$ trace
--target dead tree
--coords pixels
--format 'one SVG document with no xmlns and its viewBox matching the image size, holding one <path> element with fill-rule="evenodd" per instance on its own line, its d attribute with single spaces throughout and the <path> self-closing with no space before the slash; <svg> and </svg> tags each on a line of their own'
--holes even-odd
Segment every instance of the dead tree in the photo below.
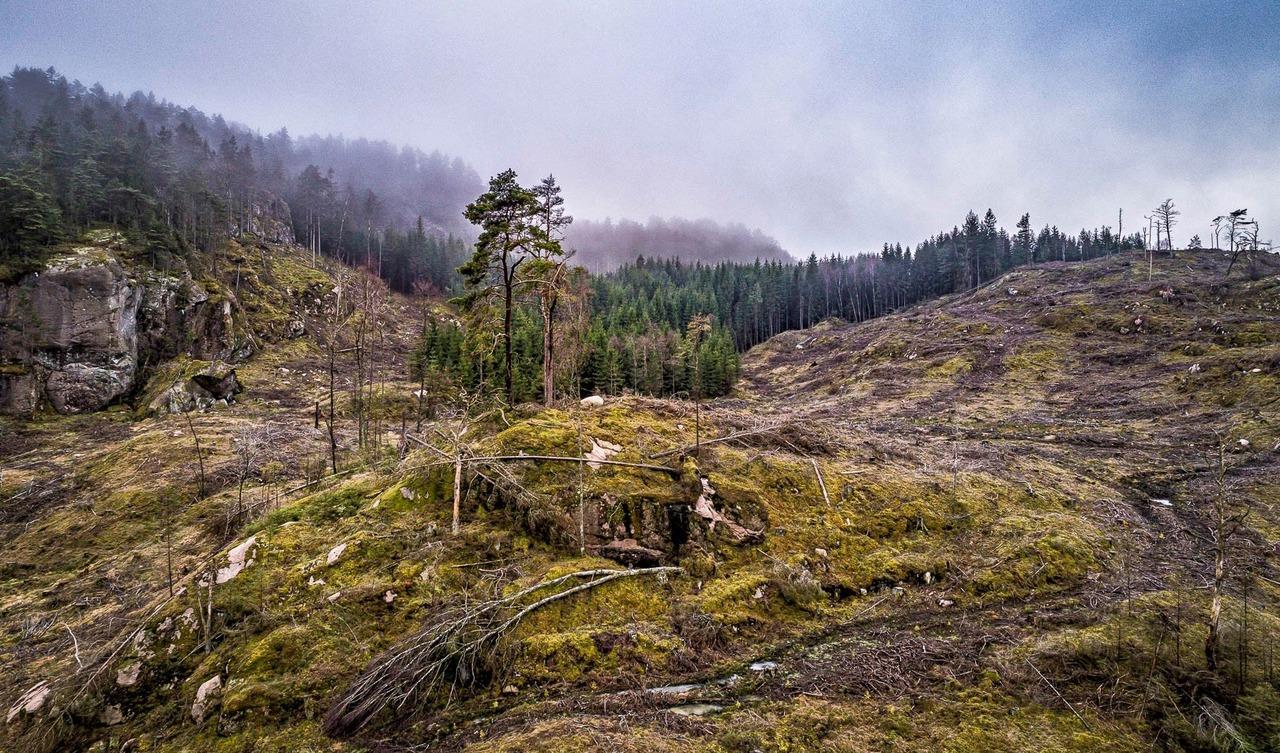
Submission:
<svg viewBox="0 0 1280 753">
<path fill-rule="evenodd" d="M 1216 672 L 1219 665 L 1220 633 L 1220 622 L 1224 589 L 1228 574 L 1229 559 L 1232 542 L 1245 524 L 1249 512 L 1247 508 L 1242 509 L 1232 501 L 1232 491 L 1228 483 L 1228 468 L 1226 462 L 1226 439 L 1219 438 L 1214 465 L 1214 489 L 1210 508 L 1209 535 L 1213 550 L 1213 570 L 1211 584 L 1211 603 L 1206 623 L 1207 631 L 1204 648 L 1207 668 L 1212 672 Z"/>
<path fill-rule="evenodd" d="M 1153 216 L 1155 221 L 1156 241 L 1157 250 L 1161 248 L 1161 231 L 1163 228 L 1165 241 L 1169 251 L 1173 250 L 1171 230 L 1177 221 L 1176 217 L 1182 213 L 1175 208 L 1172 198 L 1165 200 L 1153 210 Z"/>
<path fill-rule="evenodd" d="M 237 478 L 237 503 L 234 517 L 228 516 L 227 528 L 229 532 L 234 522 L 242 520 L 244 516 L 244 488 L 248 479 L 257 472 L 263 457 L 273 442 L 275 433 L 271 424 L 243 424 L 237 431 L 233 441 L 233 447 L 236 459 L 234 467 Z"/>
<path fill-rule="evenodd" d="M 196 432 L 189 412 L 184 414 L 190 432 L 194 442 L 198 464 L 199 476 L 199 498 L 203 499 L 206 494 L 205 472 L 204 468 L 202 451 L 199 438 Z"/>
</svg>

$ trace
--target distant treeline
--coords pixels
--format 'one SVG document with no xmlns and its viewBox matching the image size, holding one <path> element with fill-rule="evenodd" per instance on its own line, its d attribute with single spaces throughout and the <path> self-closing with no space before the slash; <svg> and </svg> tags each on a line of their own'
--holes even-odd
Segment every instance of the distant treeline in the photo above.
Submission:
<svg viewBox="0 0 1280 753">
<path fill-rule="evenodd" d="M 399 289 L 410 290 L 418 281 L 443 290 L 455 285 L 454 269 L 465 255 L 464 243 L 448 234 L 469 232 L 460 212 L 484 185 L 475 171 L 459 160 L 380 142 L 326 137 L 293 138 L 285 129 L 267 135 L 139 92 L 127 97 L 69 81 L 51 69 L 18 68 L 0 80 L 0 271 L 7 277 L 38 265 L 47 247 L 96 223 L 110 223 L 126 230 L 156 256 L 217 252 L 231 233 L 249 224 L 254 206 L 265 206 L 272 195 L 289 203 L 297 240 L 320 253 L 379 272 Z"/>
<path fill-rule="evenodd" d="M 644 224 L 629 220 L 595 222 L 578 220 L 566 231 L 566 245 L 577 252 L 574 261 L 594 273 L 609 271 L 635 261 L 638 257 L 659 258 L 678 258 L 686 262 L 707 262 L 734 261 L 750 263 L 758 259 L 788 261 L 792 259 L 773 238 L 740 224 L 723 225 L 707 219 L 697 220 L 653 217 Z"/>
<path fill-rule="evenodd" d="M 727 329 L 737 350 L 743 351 L 781 332 L 808 327 L 830 316 L 860 322 L 908 305 L 975 287 L 1017 266 L 1055 260 L 1082 260 L 1143 246 L 1140 234 L 1117 240 L 1109 227 L 1070 235 L 1048 226 L 1035 233 L 1027 214 L 1021 218 L 1013 236 L 1000 226 L 989 209 L 983 218 L 970 211 L 962 225 L 920 243 L 914 248 L 886 244 L 880 253 L 809 258 L 801 263 L 766 261 L 751 263 L 688 264 L 680 260 L 639 260 L 616 271 L 592 278 L 593 325 L 609 331 L 681 330 L 696 313 L 711 313 L 717 325 Z M 624 345 L 628 351 L 644 345 Z M 626 353 L 623 362 L 635 360 Z"/>
<path fill-rule="evenodd" d="M 1068 235 L 1051 226 L 1033 232 L 1029 216 L 1023 215 L 1012 235 L 999 226 L 990 210 L 982 218 L 971 211 L 961 225 L 908 248 L 886 244 L 879 254 L 820 257 L 813 255 L 799 263 L 782 261 L 691 263 L 676 259 L 639 259 L 612 272 L 590 276 L 581 336 L 582 353 L 570 362 L 561 383 L 568 394 L 616 394 L 625 391 L 661 396 L 692 392 L 689 352 L 683 346 L 683 333 L 694 316 L 710 313 L 714 327 L 701 346 L 702 396 L 726 395 L 739 372 L 739 353 L 779 333 L 807 327 L 831 316 L 860 322 L 915 303 L 970 289 L 1018 266 L 1054 261 L 1076 261 L 1144 247 L 1140 234 L 1118 239 L 1108 227 Z M 516 315 L 514 333 L 517 399 L 535 400 L 539 388 L 538 365 L 541 361 L 538 311 L 526 305 Z M 499 369 L 496 360 L 486 365 L 466 362 L 462 332 L 454 324 L 435 323 L 420 358 L 477 383 L 486 368 L 491 375 Z"/>
</svg>

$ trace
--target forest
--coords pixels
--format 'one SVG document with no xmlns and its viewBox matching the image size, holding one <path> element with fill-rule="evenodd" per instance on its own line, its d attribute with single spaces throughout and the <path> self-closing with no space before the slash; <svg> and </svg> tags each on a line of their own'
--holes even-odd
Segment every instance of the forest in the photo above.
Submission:
<svg viewBox="0 0 1280 753">
<path fill-rule="evenodd" d="M 555 390 L 574 395 L 635 393 L 662 396 L 698 393 L 711 397 L 728 393 L 738 372 L 739 354 L 779 333 L 804 328 L 831 317 L 861 322 L 925 300 L 971 289 L 1018 266 L 1053 261 L 1080 261 L 1146 247 L 1138 232 L 1119 239 L 1108 226 L 1071 235 L 1049 225 L 1035 232 L 1028 214 L 1020 218 L 1012 234 L 999 225 L 991 209 L 981 217 L 970 211 L 961 224 L 910 247 L 886 243 L 879 254 L 818 257 L 814 255 L 799 263 L 777 260 L 708 263 L 644 257 L 608 273 L 565 277 L 566 301 L 574 301 L 557 314 L 573 343 L 560 346 L 567 355 L 557 367 Z M 473 385 L 502 368 L 503 354 L 492 351 L 478 361 L 465 358 L 466 340 L 458 323 L 432 322 L 415 362 L 428 364 Z M 531 303 L 515 310 L 511 329 L 514 400 L 535 398 L 543 359 L 542 316 Z M 686 332 L 697 315 L 708 315 L 711 329 L 700 343 L 700 377 L 694 385 Z"/>
<path fill-rule="evenodd" d="M 198 255 L 212 264 L 227 238 L 251 228 L 253 208 L 279 197 L 288 203 L 296 240 L 316 252 L 377 273 L 407 293 L 417 282 L 439 290 L 451 286 L 456 265 L 465 254 L 463 235 L 469 232 L 460 210 L 483 186 L 476 172 L 461 160 L 383 142 L 332 137 L 292 137 L 285 128 L 265 136 L 238 124 L 138 92 L 128 96 L 68 80 L 52 69 L 18 68 L 0 80 L 0 235 L 0 277 L 8 279 L 37 267 L 50 246 L 100 222 L 119 227 L 148 249 L 157 263 L 195 263 Z"/>
<path fill-rule="evenodd" d="M 514 251 L 516 256 L 542 256 L 525 269 L 554 276 L 554 283 L 508 274 L 499 349 L 480 346 L 481 320 L 435 316 L 424 320 L 414 377 L 429 373 L 474 386 L 500 375 L 510 402 L 551 394 L 722 395 L 736 379 L 739 353 L 783 331 L 804 328 L 831 316 L 859 322 L 923 300 L 975 287 L 1016 266 L 1050 260 L 1084 260 L 1144 245 L 1139 233 L 1120 238 L 1108 227 L 1071 234 L 1047 225 L 1036 231 L 1025 214 L 1010 233 L 988 212 L 968 213 L 961 224 L 911 246 L 887 244 L 879 251 L 793 261 L 774 239 L 742 226 L 679 220 L 573 222 L 571 217 Z M 52 69 L 18 68 L 0 80 L 0 276 L 9 279 L 38 268 L 48 250 L 94 225 L 114 225 L 147 250 L 153 265 L 215 270 L 226 238 L 256 230 L 255 208 L 279 196 L 289 205 L 292 237 L 310 251 L 378 275 L 402 293 L 471 297 L 487 270 L 467 282 L 469 247 L 483 221 L 467 222 L 467 204 L 483 190 L 478 174 L 459 159 L 373 141 L 323 137 L 292 138 L 285 128 L 264 136 L 244 126 L 139 93 L 127 97 L 69 80 Z M 691 336 L 689 323 L 705 315 L 705 332 Z M 560 214 L 559 186 L 549 177 Z M 536 205 L 536 187 L 526 197 Z"/>
</svg>

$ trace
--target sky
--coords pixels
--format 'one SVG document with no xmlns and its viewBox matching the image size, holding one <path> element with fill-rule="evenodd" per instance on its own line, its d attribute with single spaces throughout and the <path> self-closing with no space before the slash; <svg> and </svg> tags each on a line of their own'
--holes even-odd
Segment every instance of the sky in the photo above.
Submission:
<svg viewBox="0 0 1280 753">
<path fill-rule="evenodd" d="M 486 176 L 511 166 L 528 181 L 554 172 L 574 215 L 587 218 L 704 217 L 761 228 L 796 256 L 876 250 L 884 241 L 913 243 L 960 223 L 968 210 L 992 210 L 1011 229 L 1022 215 L 1071 231 L 1114 224 L 1121 207 L 1127 232 L 1166 197 L 1184 212 L 1173 236 L 1180 246 L 1196 232 L 1208 243 L 1211 217 L 1244 206 L 1261 221 L 1262 237 L 1280 237 L 1280 146 L 1280 1 L 1259 2 L 855 3 L 584 0 L 580 2 L 149 2 L 0 0 L 0 65 L 52 66 L 71 78 L 123 91 L 143 90 L 259 129 L 378 138 L 461 157 Z"/>
</svg>

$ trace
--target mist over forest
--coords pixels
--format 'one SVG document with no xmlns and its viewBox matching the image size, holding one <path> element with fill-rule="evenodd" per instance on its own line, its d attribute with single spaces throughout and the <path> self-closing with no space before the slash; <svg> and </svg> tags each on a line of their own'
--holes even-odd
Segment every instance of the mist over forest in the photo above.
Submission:
<svg viewBox="0 0 1280 753">
<path fill-rule="evenodd" d="M 206 225 L 238 203 L 242 208 L 261 192 L 286 200 L 293 212 L 297 237 L 321 251 L 352 261 L 376 236 L 383 246 L 396 233 L 402 242 L 390 244 L 402 266 L 387 266 L 388 278 L 405 290 L 422 278 L 439 288 L 450 288 L 449 272 L 458 260 L 456 253 L 440 265 L 423 256 L 426 244 L 448 244 L 450 238 L 474 240 L 475 228 L 463 218 L 463 209 L 483 188 L 484 180 L 464 158 L 368 138 L 349 138 L 339 135 L 293 135 L 286 126 L 269 133 L 144 92 L 111 93 L 100 83 L 87 86 L 52 69 L 18 67 L 0 79 L 0 167 L 38 169 L 45 173 L 45 190 L 60 200 L 66 219 L 86 222 L 117 215 L 127 201 L 120 191 L 138 190 L 161 206 L 180 193 L 188 215 L 189 240 L 209 244 L 217 235 Z M 720 225 L 714 221 L 652 218 L 646 222 L 578 219 L 569 245 L 578 250 L 576 262 L 593 271 L 606 271 L 641 256 L 711 262 L 788 258 L 775 240 L 739 224 Z M 103 187 L 76 195 L 72 183 L 101 179 Z M 419 231 L 430 240 L 412 238 Z"/>
<path fill-rule="evenodd" d="M 776 240 L 758 229 L 751 229 L 740 223 L 721 224 L 709 219 L 694 220 L 654 217 L 643 223 L 627 219 L 598 221 L 576 220 L 566 234 L 568 246 L 577 251 L 577 261 L 591 271 L 604 271 L 641 258 L 677 258 L 691 262 L 739 261 L 749 263 L 758 260 L 787 260 L 791 258 Z"/>
<path fill-rule="evenodd" d="M 0 752 L 45 753 L 1050 753 L 1280 753 L 1280 250 L 1273 241 L 1279 212 L 1280 6 L 1275 0 L 1154 4 L 1004 0 L 978 4 L 860 0 L 466 3 L 239 0 L 201 4 L 154 0 L 0 0 L 0 616 Z"/>
</svg>

